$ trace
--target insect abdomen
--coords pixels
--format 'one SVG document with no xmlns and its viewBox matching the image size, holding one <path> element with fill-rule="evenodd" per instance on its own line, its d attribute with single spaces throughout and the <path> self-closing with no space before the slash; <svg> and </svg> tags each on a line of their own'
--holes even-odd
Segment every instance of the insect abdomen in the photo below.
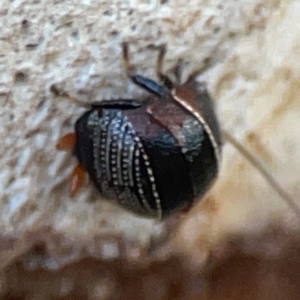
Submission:
<svg viewBox="0 0 300 300">
<path fill-rule="evenodd" d="M 87 170 L 91 178 L 102 195 L 114 200 L 121 205 L 138 213 L 150 216 L 157 216 L 159 210 L 157 206 L 158 204 L 154 181 L 149 165 L 148 157 L 144 151 L 143 146 L 139 139 L 136 135 L 133 127 L 122 110 L 104 109 L 90 111 L 79 119 L 76 125 L 77 141 L 75 149 L 75 153 L 79 160 Z"/>
</svg>

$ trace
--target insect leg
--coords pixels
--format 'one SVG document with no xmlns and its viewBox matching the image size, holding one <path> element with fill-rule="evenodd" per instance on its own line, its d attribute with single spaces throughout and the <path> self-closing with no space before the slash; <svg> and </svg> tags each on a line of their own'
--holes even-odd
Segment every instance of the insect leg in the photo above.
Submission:
<svg viewBox="0 0 300 300">
<path fill-rule="evenodd" d="M 58 97 L 62 97 L 66 98 L 70 101 L 77 105 L 78 106 L 86 108 L 90 108 L 90 104 L 84 102 L 78 99 L 73 97 L 70 95 L 65 91 L 60 89 L 56 84 L 52 84 L 50 88 L 50 90 L 54 95 Z"/>
<path fill-rule="evenodd" d="M 170 91 L 173 87 L 173 83 L 171 79 L 166 75 L 163 72 L 163 63 L 165 58 L 166 50 L 166 44 L 159 46 L 159 52 L 157 61 L 156 66 L 156 75 L 158 79 L 162 82 L 164 86 L 168 88 Z"/>
<path fill-rule="evenodd" d="M 86 179 L 86 171 L 79 163 L 74 169 L 71 175 L 71 180 L 70 193 L 70 197 L 73 198 L 83 186 Z"/>
<path fill-rule="evenodd" d="M 73 150 L 75 146 L 76 142 L 76 133 L 72 132 L 65 135 L 61 138 L 60 139 L 56 145 L 56 148 L 59 150 Z"/>
<path fill-rule="evenodd" d="M 134 67 L 130 64 L 129 53 L 129 47 L 127 42 L 124 42 L 122 45 L 123 61 L 124 59 L 125 68 L 127 76 L 136 84 L 149 92 L 159 96 L 162 96 L 169 92 L 168 88 L 164 85 L 160 85 L 154 81 L 141 75 L 135 74 Z M 163 50 L 160 55 L 158 60 L 161 61 L 163 58 Z"/>
</svg>

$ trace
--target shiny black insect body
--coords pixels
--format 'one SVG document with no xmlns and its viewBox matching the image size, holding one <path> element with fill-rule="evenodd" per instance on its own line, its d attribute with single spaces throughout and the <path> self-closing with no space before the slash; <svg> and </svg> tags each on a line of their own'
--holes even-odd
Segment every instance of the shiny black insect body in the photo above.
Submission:
<svg viewBox="0 0 300 300">
<path fill-rule="evenodd" d="M 170 86 L 170 81 L 164 78 L 168 85 L 161 85 L 145 77 L 138 75 L 134 75 L 130 78 L 138 85 L 148 91 L 148 96 L 144 99 L 137 100 L 133 99 L 108 100 L 92 104 L 91 108 L 80 117 L 75 125 L 76 141 L 74 148 L 74 153 L 80 163 L 87 172 L 101 194 L 134 213 L 148 217 L 163 218 L 181 210 L 185 210 L 202 197 L 217 176 L 220 163 L 221 149 L 221 136 L 219 126 L 210 99 L 203 85 L 198 83 L 191 79 L 182 85 Z"/>
</svg>

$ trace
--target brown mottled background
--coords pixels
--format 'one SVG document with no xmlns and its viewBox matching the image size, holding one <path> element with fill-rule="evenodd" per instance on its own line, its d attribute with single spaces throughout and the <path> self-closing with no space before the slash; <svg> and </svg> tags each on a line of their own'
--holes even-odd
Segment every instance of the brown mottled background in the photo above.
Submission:
<svg viewBox="0 0 300 300">
<path fill-rule="evenodd" d="M 55 97 L 50 91 L 50 85 L 56 84 L 78 99 L 88 102 L 121 97 L 141 97 L 144 93 L 127 80 L 123 67 L 120 45 L 124 40 L 130 43 L 131 59 L 140 73 L 153 77 L 157 53 L 152 46 L 167 44 L 168 50 L 163 70 L 168 73 L 180 59 L 184 65 L 182 81 L 196 69 L 207 68 L 198 79 L 206 82 L 222 126 L 240 141 L 254 155 L 259 158 L 288 193 L 298 202 L 300 194 L 300 93 L 300 2 L 296 0 L 189 0 L 158 1 L 154 0 L 109 1 L 93 0 L 61 1 L 34 0 L 1 0 L 0 5 L 0 259 L 0 299 L 194 299 L 225 300 L 300 299 L 300 237 L 299 233 L 300 217 L 266 182 L 257 170 L 228 143 L 224 145 L 222 169 L 218 180 L 205 199 L 187 213 L 162 222 L 140 218 L 102 201 L 89 184 L 73 200 L 68 197 L 68 177 L 76 162 L 68 153 L 58 152 L 54 147 L 60 136 L 72 130 L 73 123 L 83 110 L 62 97 Z"/>
</svg>

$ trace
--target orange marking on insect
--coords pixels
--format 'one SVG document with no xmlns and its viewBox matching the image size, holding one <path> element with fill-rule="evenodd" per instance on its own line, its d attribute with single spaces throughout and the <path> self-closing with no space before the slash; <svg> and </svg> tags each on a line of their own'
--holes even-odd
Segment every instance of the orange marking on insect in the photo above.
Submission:
<svg viewBox="0 0 300 300">
<path fill-rule="evenodd" d="M 76 133 L 68 133 L 61 138 L 56 145 L 56 148 L 60 150 L 73 150 L 76 142 Z"/>
<path fill-rule="evenodd" d="M 86 171 L 82 165 L 78 164 L 74 169 L 71 176 L 71 182 L 70 193 L 70 197 L 73 198 L 84 184 L 86 179 Z"/>
</svg>

